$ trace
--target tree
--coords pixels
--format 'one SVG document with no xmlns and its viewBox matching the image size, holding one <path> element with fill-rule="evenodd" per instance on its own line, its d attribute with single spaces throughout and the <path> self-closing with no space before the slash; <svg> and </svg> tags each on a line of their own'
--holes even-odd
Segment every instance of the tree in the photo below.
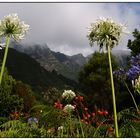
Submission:
<svg viewBox="0 0 140 140">
<path fill-rule="evenodd" d="M 134 39 L 135 40 L 130 40 L 129 38 L 127 46 L 131 51 L 131 54 L 134 56 L 138 55 L 139 53 L 140 55 L 140 32 L 136 29 L 135 28 L 134 32 L 132 32 Z"/>
<path fill-rule="evenodd" d="M 102 108 L 106 108 L 107 109 L 112 110 L 111 105 L 112 102 L 111 97 L 111 84 L 109 76 L 109 69 L 108 65 L 109 65 L 108 61 L 108 57 L 106 53 L 103 53 L 95 52 L 89 60 L 84 66 L 82 70 L 79 75 L 79 82 L 81 85 L 84 91 L 91 101 L 91 99 L 93 99 L 92 101 L 97 105 Z M 113 69 L 115 69 L 117 68 L 117 64 L 115 61 L 114 57 L 112 55 L 112 63 Z"/>
<path fill-rule="evenodd" d="M 9 116 L 11 112 L 17 111 L 21 111 L 23 108 L 23 101 L 18 95 L 14 94 L 13 89 L 14 86 L 16 82 L 12 77 L 13 76 L 8 75 L 8 73 L 6 69 L 5 69 L 3 77 L 3 80 L 0 87 L 0 116 L 3 117 L 7 117 Z"/>
</svg>

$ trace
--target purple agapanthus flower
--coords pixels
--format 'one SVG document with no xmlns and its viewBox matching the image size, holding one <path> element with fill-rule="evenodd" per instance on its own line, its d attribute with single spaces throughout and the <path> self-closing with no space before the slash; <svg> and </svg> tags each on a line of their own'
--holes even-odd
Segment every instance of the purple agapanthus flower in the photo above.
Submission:
<svg viewBox="0 0 140 140">
<path fill-rule="evenodd" d="M 134 57 L 133 55 L 130 61 L 131 62 L 131 66 L 135 66 L 140 67 L 140 54 Z"/>
<path fill-rule="evenodd" d="M 38 123 L 38 119 L 34 117 L 30 117 L 32 118 L 28 118 L 28 123 L 30 124 L 34 123 Z"/>
<path fill-rule="evenodd" d="M 140 72 L 140 68 L 134 65 L 126 72 L 126 74 L 128 78 L 128 79 L 133 80 L 137 78 L 139 76 Z"/>
<path fill-rule="evenodd" d="M 128 79 L 133 80 L 137 78 L 138 78 L 138 77 L 140 73 L 140 54 L 134 57 L 133 55 L 130 61 L 131 62 L 131 66 L 126 73 L 126 74 L 128 78 Z"/>
<path fill-rule="evenodd" d="M 126 79 L 126 74 L 125 70 L 120 68 L 121 69 L 113 71 L 113 73 L 114 77 L 115 77 L 120 80 L 122 79 Z"/>
<path fill-rule="evenodd" d="M 133 55 L 130 61 L 131 65 L 130 63 L 130 68 L 126 71 L 122 69 L 117 70 L 113 72 L 113 74 L 116 78 L 120 80 L 120 79 L 124 78 L 123 79 L 127 78 L 129 80 L 133 80 L 137 78 L 138 78 L 138 77 L 140 74 L 140 54 L 134 57 Z"/>
</svg>

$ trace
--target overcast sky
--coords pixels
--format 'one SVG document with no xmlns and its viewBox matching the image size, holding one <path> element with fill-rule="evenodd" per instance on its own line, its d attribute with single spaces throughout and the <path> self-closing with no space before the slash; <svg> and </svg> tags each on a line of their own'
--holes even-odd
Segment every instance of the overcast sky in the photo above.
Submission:
<svg viewBox="0 0 140 140">
<path fill-rule="evenodd" d="M 140 29 L 140 3 L 0 3 L 0 19 L 5 15 L 12 13 L 17 13 L 22 21 L 23 20 L 30 25 L 30 32 L 26 35 L 25 40 L 21 43 L 32 44 L 47 44 L 51 50 L 58 51 L 62 52 L 66 54 L 71 55 L 79 53 L 83 53 L 85 56 L 91 53 L 96 48 L 91 48 L 88 41 L 86 36 L 87 34 L 87 27 L 89 27 L 90 23 L 95 22 L 97 18 L 102 17 L 112 17 L 115 21 L 123 23 L 127 25 L 129 31 L 132 32 L 136 28 Z M 132 38 L 132 35 L 124 35 L 120 44 L 119 43 L 118 49 L 126 49 L 127 41 L 130 38 Z"/>
</svg>

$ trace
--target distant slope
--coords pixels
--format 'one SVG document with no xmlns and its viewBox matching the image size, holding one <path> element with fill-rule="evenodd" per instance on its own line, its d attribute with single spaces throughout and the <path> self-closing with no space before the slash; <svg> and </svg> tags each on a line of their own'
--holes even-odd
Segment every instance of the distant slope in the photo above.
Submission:
<svg viewBox="0 0 140 140">
<path fill-rule="evenodd" d="M 76 55 L 72 56 L 69 56 L 59 52 L 55 52 L 50 50 L 47 45 L 38 45 L 26 46 L 22 46 L 19 44 L 14 43 L 12 44 L 16 50 L 23 52 L 29 55 L 33 58 L 40 63 L 40 65 L 44 67 L 45 69 L 49 71 L 53 71 L 53 70 L 57 71 L 57 73 L 62 75 L 70 79 L 77 81 L 78 77 L 78 74 L 80 70 L 84 63 L 86 63 L 86 58 L 81 54 Z"/>
<path fill-rule="evenodd" d="M 127 63 L 128 58 L 131 54 L 129 50 L 113 50 L 112 53 L 115 57 L 117 62 L 118 62 L 118 63 L 120 67 L 124 67 L 128 64 Z"/>
<path fill-rule="evenodd" d="M 49 87 L 50 86 L 54 86 L 58 88 L 64 88 L 69 86 L 74 87 L 78 87 L 76 82 L 73 81 L 68 79 L 61 75 L 59 75 L 54 71 L 50 72 L 46 70 L 42 67 L 41 67 L 39 63 L 37 62 L 32 58 L 26 54 L 16 51 L 15 49 L 9 48 L 8 56 L 6 66 L 9 72 L 15 79 L 20 80 L 30 85 L 36 90 L 44 90 L 44 89 Z M 1 51 L 0 52 L 0 58 L 1 60 L 4 53 L 4 50 L 3 50 Z"/>
<path fill-rule="evenodd" d="M 129 57 L 131 54 L 129 50 L 112 50 L 112 55 L 114 55 L 116 60 L 120 67 L 125 67 L 127 63 L 127 61 Z M 86 57 L 87 59 L 87 61 L 91 58 L 92 54 L 91 54 Z"/>
</svg>

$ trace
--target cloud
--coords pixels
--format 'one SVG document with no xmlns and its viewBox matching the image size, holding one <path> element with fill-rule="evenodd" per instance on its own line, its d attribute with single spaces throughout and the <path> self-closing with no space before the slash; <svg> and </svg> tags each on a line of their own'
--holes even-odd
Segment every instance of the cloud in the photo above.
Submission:
<svg viewBox="0 0 140 140">
<path fill-rule="evenodd" d="M 90 47 L 88 41 L 86 37 L 87 33 L 87 29 L 91 22 L 95 22 L 96 19 L 101 16 L 106 17 L 112 17 L 116 21 L 127 24 L 129 32 L 132 32 L 136 27 L 139 28 L 140 26 L 139 18 L 140 12 L 139 14 L 138 8 L 139 4 L 135 5 L 130 3 L 1 3 L 0 6 L 1 11 L 0 14 L 0 18 L 10 13 L 16 12 L 22 20 L 26 21 L 30 25 L 31 29 L 29 33 L 23 43 L 38 43 L 42 44 L 47 43 L 51 49 L 55 51 L 59 51 L 70 55 L 78 53 L 82 53 L 86 55 L 90 54 L 94 49 Z M 128 35 L 121 40 L 123 40 L 120 44 L 118 48 L 126 49 L 127 40 L 133 36 Z"/>
</svg>

